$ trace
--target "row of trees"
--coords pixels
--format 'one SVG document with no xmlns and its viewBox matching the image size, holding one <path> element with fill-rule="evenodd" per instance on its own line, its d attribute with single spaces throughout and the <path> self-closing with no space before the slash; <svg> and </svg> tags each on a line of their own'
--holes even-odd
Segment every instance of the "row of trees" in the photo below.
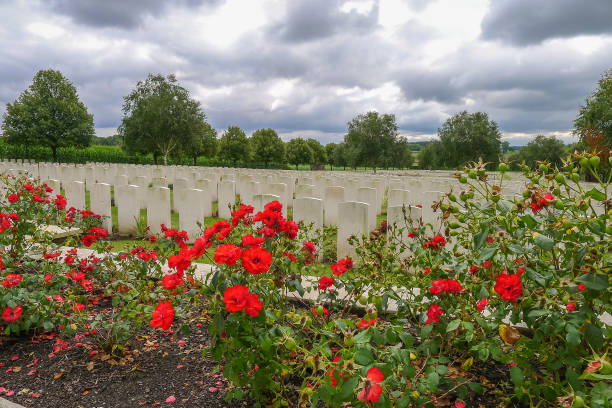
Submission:
<svg viewBox="0 0 612 408">
<path fill-rule="evenodd" d="M 215 157 L 233 164 L 257 162 L 265 165 L 288 163 L 297 167 L 302 164 L 321 165 L 329 164 L 333 167 L 410 168 L 413 164 L 412 145 L 404 138 L 400 137 L 394 115 L 372 111 L 359 115 L 349 122 L 346 135 L 341 143 L 323 145 L 315 139 L 296 138 L 284 143 L 274 129 L 258 129 L 249 137 L 237 126 L 228 126 L 219 139 L 216 131 L 208 122 L 199 102 L 192 98 L 188 90 L 179 85 L 176 76 L 149 75 L 145 80 L 138 82 L 134 90 L 124 98 L 122 121 L 116 137 L 128 154 L 152 154 L 156 163 L 160 157 L 166 165 L 169 157 L 192 157 L 195 164 L 199 156 Z M 54 161 L 59 147 L 88 147 L 95 137 L 93 117 L 78 97 L 76 89 L 58 70 L 41 70 L 35 75 L 32 83 L 13 104 L 8 103 L 2 126 L 4 141 L 25 147 L 44 146 L 52 149 Z M 497 162 L 501 156 L 509 151 L 509 143 L 501 141 L 501 133 L 497 124 L 482 112 L 470 113 L 463 111 L 447 119 L 438 130 L 438 137 L 419 151 L 419 168 L 460 168 L 468 162 L 481 158 L 487 162 Z M 609 151 L 612 146 L 612 69 L 603 75 L 597 88 L 580 109 L 574 125 L 583 147 L 600 152 Z M 558 165 L 564 148 L 558 139 L 539 136 L 511 158 L 529 163 L 546 159 Z"/>
</svg>

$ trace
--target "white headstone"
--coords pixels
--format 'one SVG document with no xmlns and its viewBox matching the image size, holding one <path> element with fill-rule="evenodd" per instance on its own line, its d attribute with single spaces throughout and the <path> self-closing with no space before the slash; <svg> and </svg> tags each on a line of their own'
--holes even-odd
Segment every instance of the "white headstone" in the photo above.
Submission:
<svg viewBox="0 0 612 408">
<path fill-rule="evenodd" d="M 166 227 L 171 228 L 171 217 L 170 194 L 170 189 L 165 187 L 153 187 L 147 189 L 147 193 L 148 197 L 147 202 L 147 222 L 150 227 L 151 232 L 156 233 L 161 233 L 161 224 L 164 224 Z"/>
<path fill-rule="evenodd" d="M 348 242 L 348 238 L 354 235 L 359 238 L 368 232 L 368 209 L 369 205 L 365 203 L 349 201 L 350 202 L 343 202 L 338 204 L 338 224 L 337 247 L 337 259 L 348 257 L 352 257 L 355 262 L 355 250 Z"/>
<path fill-rule="evenodd" d="M 91 211 L 102 216 L 102 227 L 110 233 L 112 232 L 111 194 L 110 185 L 106 183 L 96 183 L 91 186 L 90 193 L 90 197 Z"/>
</svg>

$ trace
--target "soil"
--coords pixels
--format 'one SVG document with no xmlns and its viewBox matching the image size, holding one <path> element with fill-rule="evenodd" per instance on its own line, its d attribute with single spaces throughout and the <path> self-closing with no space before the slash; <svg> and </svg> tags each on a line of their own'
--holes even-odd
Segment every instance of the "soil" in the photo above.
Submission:
<svg viewBox="0 0 612 408">
<path fill-rule="evenodd" d="M 30 338 L 0 339 L 0 396 L 26 407 L 69 408 L 120 407 L 242 407 L 250 405 L 245 402 L 226 403 L 224 399 L 228 384 L 219 373 L 213 373 L 218 364 L 208 357 L 202 358 L 202 351 L 207 345 L 209 337 L 206 328 L 206 323 L 203 319 L 192 327 L 191 333 L 187 336 L 177 333 L 165 333 L 147 328 L 131 341 L 128 352 L 115 352 L 115 357 L 100 350 L 91 334 L 69 340 L 57 351 L 57 337 L 51 333 Z"/>
</svg>

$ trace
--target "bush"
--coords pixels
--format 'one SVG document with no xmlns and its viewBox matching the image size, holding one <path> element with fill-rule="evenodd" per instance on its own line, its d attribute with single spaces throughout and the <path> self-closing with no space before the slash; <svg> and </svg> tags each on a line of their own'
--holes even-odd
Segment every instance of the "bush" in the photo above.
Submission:
<svg viewBox="0 0 612 408">
<path fill-rule="evenodd" d="M 329 275 L 304 288 L 302 278 L 312 269 L 310 243 L 298 243 L 287 231 L 286 222 L 273 204 L 251 219 L 246 215 L 226 230 L 214 256 L 221 267 L 204 288 L 210 299 L 212 355 L 224 364 L 224 375 L 238 387 L 228 396 L 241 399 L 245 392 L 263 403 L 281 406 L 300 400 L 314 406 L 321 400 L 328 405 L 433 406 L 436 395 L 450 396 L 458 402 L 483 389 L 480 379 L 469 371 L 473 365 L 495 363 L 506 368 L 514 392 L 499 398 L 521 404 L 540 405 L 562 401 L 577 405 L 588 400 L 591 406 L 607 406 L 612 400 L 609 384 L 612 369 L 606 353 L 610 346 L 610 328 L 600 320 L 610 309 L 609 250 L 610 221 L 606 211 L 594 212 L 597 204 L 607 205 L 606 184 L 586 192 L 575 175 L 578 159 L 560 172 L 543 165 L 525 174 L 530 181 L 522 200 L 511 202 L 500 197 L 503 180 L 498 184 L 488 182 L 483 163 L 477 163 L 458 176 L 466 188 L 457 196 L 450 193 L 436 206 L 446 219 L 444 236 L 407 215 L 404 226 L 390 226 L 390 240 L 382 234 L 354 238 L 358 260 L 341 260 L 332 266 Z M 315 305 L 303 307 L 287 301 L 287 292 L 316 293 Z M 255 221 L 262 221 L 267 238 L 247 243 L 248 234 L 256 235 L 261 226 Z M 364 305 L 366 314 L 359 318 L 351 313 Z M 594 170 L 596 161 L 587 159 L 586 170 Z M 252 254 L 257 254 L 259 267 L 253 269 Z M 388 313 L 391 302 L 398 312 Z"/>
</svg>

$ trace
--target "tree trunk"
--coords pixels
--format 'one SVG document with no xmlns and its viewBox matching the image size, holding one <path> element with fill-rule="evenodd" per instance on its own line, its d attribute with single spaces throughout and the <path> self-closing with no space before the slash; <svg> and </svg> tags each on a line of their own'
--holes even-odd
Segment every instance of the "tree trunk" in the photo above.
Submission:
<svg viewBox="0 0 612 408">
<path fill-rule="evenodd" d="M 166 154 L 168 153 L 164 154 L 163 158 L 164 164 L 164 166 L 167 166 L 167 160 L 168 154 Z"/>
<path fill-rule="evenodd" d="M 196 166 L 197 160 L 197 156 L 194 155 L 193 158 L 193 165 Z"/>
<path fill-rule="evenodd" d="M 158 163 L 158 156 L 155 154 L 153 155 L 154 159 L 154 164 L 157 165 Z"/>
<path fill-rule="evenodd" d="M 57 147 L 55 146 L 50 147 L 52 148 L 53 160 L 55 162 L 57 162 Z"/>
<path fill-rule="evenodd" d="M 296 164 L 296 172 L 298 169 L 298 164 Z"/>
</svg>

